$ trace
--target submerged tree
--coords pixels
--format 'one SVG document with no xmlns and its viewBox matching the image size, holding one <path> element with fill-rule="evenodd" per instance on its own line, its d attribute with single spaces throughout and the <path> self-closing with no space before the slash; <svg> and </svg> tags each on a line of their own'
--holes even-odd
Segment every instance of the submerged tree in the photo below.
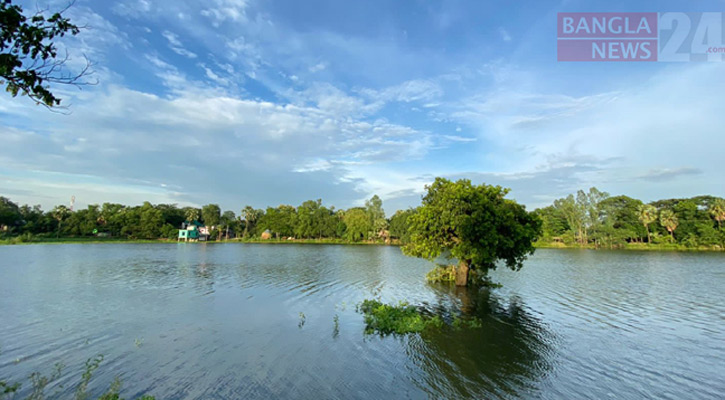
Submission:
<svg viewBox="0 0 725 400">
<path fill-rule="evenodd" d="M 514 201 L 503 198 L 509 191 L 499 186 L 472 185 L 469 179 L 453 182 L 443 178 L 437 178 L 433 184 L 426 187 L 428 193 L 423 197 L 422 206 L 409 218 L 410 228 L 410 242 L 403 247 L 403 252 L 407 255 L 425 258 L 432 261 L 441 256 L 457 259 L 458 263 L 456 270 L 456 286 L 466 286 L 469 281 L 469 270 L 476 270 L 480 276 L 484 276 L 489 269 L 495 269 L 497 260 L 503 260 L 510 269 L 519 270 L 527 256 L 534 253 L 533 243 L 541 233 L 541 223 L 539 218 Z"/>
</svg>

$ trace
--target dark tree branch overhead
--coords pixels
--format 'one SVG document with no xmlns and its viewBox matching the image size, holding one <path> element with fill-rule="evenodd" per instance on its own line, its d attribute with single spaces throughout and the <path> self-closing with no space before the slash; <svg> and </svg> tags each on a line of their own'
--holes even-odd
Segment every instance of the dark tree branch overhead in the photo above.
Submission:
<svg viewBox="0 0 725 400">
<path fill-rule="evenodd" d="M 12 0 L 0 0 L 0 83 L 6 85 L 6 91 L 15 97 L 19 94 L 26 95 L 37 103 L 50 108 L 60 107 L 61 99 L 51 92 L 51 85 L 59 84 L 79 87 L 96 83 L 85 80 L 91 73 L 92 64 L 84 54 L 85 64 L 79 71 L 72 72 L 66 67 L 70 57 L 66 50 L 60 56 L 57 46 L 57 40 L 67 35 L 77 35 L 81 28 L 71 23 L 69 19 L 61 16 L 72 4 L 46 18 L 47 10 L 38 10 L 33 16 L 24 16 L 22 7 L 12 4 Z"/>
</svg>

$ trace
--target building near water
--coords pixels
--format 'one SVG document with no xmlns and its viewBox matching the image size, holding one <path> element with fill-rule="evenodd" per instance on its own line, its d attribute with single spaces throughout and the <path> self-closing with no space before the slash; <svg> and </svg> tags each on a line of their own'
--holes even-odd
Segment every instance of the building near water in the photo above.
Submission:
<svg viewBox="0 0 725 400">
<path fill-rule="evenodd" d="M 207 241 L 209 237 L 209 228 L 205 226 L 199 222 L 195 220 L 196 221 L 182 223 L 182 227 L 179 231 L 177 241 L 183 240 L 186 241 Z"/>
</svg>

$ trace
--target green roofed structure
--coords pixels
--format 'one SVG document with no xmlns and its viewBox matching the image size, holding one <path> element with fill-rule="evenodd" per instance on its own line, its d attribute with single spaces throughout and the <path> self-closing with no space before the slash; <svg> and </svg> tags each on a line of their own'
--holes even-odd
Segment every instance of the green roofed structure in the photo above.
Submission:
<svg viewBox="0 0 725 400">
<path fill-rule="evenodd" d="M 178 241 L 184 240 L 185 241 L 206 241 L 209 236 L 209 232 L 207 227 L 198 221 L 195 220 L 191 222 L 184 222 L 182 225 L 182 229 L 179 230 L 178 237 Z"/>
</svg>

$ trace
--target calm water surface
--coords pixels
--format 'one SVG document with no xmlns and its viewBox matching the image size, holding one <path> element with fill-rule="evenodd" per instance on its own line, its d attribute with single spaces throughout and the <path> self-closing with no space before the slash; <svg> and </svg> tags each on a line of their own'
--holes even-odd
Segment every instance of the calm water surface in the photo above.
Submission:
<svg viewBox="0 0 725 400">
<path fill-rule="evenodd" d="M 34 370 L 49 374 L 55 362 L 62 361 L 67 366 L 60 382 L 67 388 L 78 381 L 84 360 L 99 353 L 106 356 L 90 387 L 97 395 L 118 375 L 124 383 L 123 397 L 151 394 L 160 399 L 323 398 L 506 398 L 722 399 L 725 391 L 725 254 L 700 254 L 539 250 L 519 273 L 499 269 L 492 276 L 505 287 L 492 291 L 468 292 L 424 283 L 430 263 L 402 256 L 398 248 L 369 246 L 198 244 L 0 246 L 0 379 L 23 380 Z M 481 317 L 484 328 L 455 331 L 447 330 L 403 337 L 364 335 L 363 317 L 354 310 L 362 299 L 378 297 L 387 302 L 405 300 L 448 318 L 461 313 Z"/>
</svg>

